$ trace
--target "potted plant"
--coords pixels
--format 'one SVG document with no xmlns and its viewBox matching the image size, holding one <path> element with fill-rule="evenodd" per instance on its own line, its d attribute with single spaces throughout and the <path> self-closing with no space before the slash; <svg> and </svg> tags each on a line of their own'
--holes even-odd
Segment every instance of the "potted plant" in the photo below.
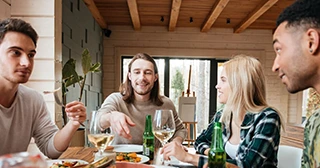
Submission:
<svg viewBox="0 0 320 168">
<path fill-rule="evenodd" d="M 76 70 L 76 60 L 72 58 L 69 59 L 64 65 L 62 71 L 62 94 L 64 105 L 66 102 L 66 95 L 68 91 L 68 87 L 75 84 L 78 84 L 80 88 L 79 98 L 77 99 L 80 101 L 82 100 L 83 92 L 87 75 L 87 74 L 91 72 L 92 73 L 100 72 L 100 66 L 101 66 L 100 62 L 98 62 L 94 64 L 92 64 L 92 59 L 88 49 L 84 49 L 81 60 L 82 70 L 83 76 L 79 75 Z M 63 116 L 64 124 L 68 123 L 67 122 L 67 118 L 64 108 L 63 111 Z"/>
</svg>

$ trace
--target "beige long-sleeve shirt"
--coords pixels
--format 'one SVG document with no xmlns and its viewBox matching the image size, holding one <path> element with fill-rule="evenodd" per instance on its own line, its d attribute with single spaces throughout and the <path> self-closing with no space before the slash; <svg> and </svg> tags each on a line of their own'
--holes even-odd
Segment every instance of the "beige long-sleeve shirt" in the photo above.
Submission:
<svg viewBox="0 0 320 168">
<path fill-rule="evenodd" d="M 14 153 L 26 151 L 32 137 L 34 138 L 37 145 L 42 152 L 47 156 L 51 158 L 56 158 L 60 156 L 61 152 L 57 151 L 54 147 L 53 142 L 54 135 L 57 133 L 58 129 L 52 120 L 42 95 L 35 91 L 20 84 L 14 101 L 11 107 L 7 108 L 0 105 L 0 155 L 11 153 Z M 0 95 L 1 97 L 6 95 Z"/>
<path fill-rule="evenodd" d="M 100 115 L 107 112 L 116 111 L 122 112 L 128 116 L 136 125 L 130 128 L 130 134 L 132 135 L 132 139 L 127 139 L 120 136 L 115 136 L 114 141 L 113 139 L 113 144 L 138 144 L 143 145 L 143 134 L 145 126 L 145 121 L 146 115 L 151 115 L 154 119 L 155 110 L 160 109 L 169 109 L 173 111 L 174 118 L 176 127 L 175 135 L 170 139 L 174 139 L 176 137 L 180 137 L 184 140 L 187 134 L 187 130 L 185 129 L 181 119 L 179 118 L 176 110 L 174 105 L 170 99 L 164 96 L 161 97 L 164 102 L 162 106 L 158 106 L 154 104 L 150 101 L 144 102 L 135 100 L 133 103 L 129 104 L 124 101 L 121 94 L 118 92 L 112 94 L 107 97 L 99 110 Z M 155 142 L 155 146 L 158 147 L 160 146 L 160 142 L 156 139 Z"/>
</svg>

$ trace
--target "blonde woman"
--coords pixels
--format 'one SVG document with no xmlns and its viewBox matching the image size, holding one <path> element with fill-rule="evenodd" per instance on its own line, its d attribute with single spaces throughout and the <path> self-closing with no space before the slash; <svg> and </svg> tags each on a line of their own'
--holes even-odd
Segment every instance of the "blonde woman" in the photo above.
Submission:
<svg viewBox="0 0 320 168">
<path fill-rule="evenodd" d="M 216 86 L 220 103 L 225 104 L 223 109 L 217 112 L 207 129 L 202 132 L 200 136 L 196 139 L 195 148 L 199 154 L 207 155 L 211 144 L 213 127 L 213 123 L 219 121 L 223 123 L 223 131 L 224 147 L 227 154 L 227 162 L 233 163 L 239 167 L 277 167 L 277 155 L 280 138 L 281 120 L 278 112 L 267 104 L 266 99 L 265 77 L 260 62 L 255 58 L 243 55 L 237 55 L 223 65 L 223 69 L 220 77 L 219 82 Z M 171 144 L 163 148 L 164 156 L 167 160 L 169 156 L 173 156 L 182 161 L 191 163 L 200 167 L 207 161 L 206 158 L 200 155 L 193 155 L 183 151 L 183 148 L 177 144 L 175 145 Z"/>
</svg>

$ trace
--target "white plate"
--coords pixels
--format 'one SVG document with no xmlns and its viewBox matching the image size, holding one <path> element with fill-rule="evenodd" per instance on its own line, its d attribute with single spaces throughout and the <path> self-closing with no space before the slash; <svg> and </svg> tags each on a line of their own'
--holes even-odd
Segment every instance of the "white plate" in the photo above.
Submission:
<svg viewBox="0 0 320 168">
<path fill-rule="evenodd" d="M 143 146 L 141 145 L 133 145 L 127 144 L 124 144 L 120 145 L 111 145 L 115 148 L 113 150 L 116 152 L 121 152 L 125 153 L 134 152 L 142 152 L 143 150 Z"/>
<path fill-rule="evenodd" d="M 89 163 L 83 160 L 73 159 L 57 159 L 55 160 L 47 160 L 47 164 L 49 168 L 51 166 L 55 163 L 60 163 L 61 165 L 62 161 L 71 162 L 76 162 L 76 161 L 82 164 L 87 164 Z"/>
<path fill-rule="evenodd" d="M 145 163 L 149 161 L 150 160 L 149 157 L 143 155 L 137 154 L 137 156 L 141 158 L 141 161 L 137 163 Z"/>
</svg>

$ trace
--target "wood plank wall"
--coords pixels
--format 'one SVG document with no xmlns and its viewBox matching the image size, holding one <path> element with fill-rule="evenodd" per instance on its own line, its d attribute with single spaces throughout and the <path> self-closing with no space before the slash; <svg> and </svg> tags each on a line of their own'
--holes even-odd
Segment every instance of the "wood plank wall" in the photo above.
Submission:
<svg viewBox="0 0 320 168">
<path fill-rule="evenodd" d="M 285 126 L 286 130 L 281 133 L 281 139 L 280 144 L 283 145 L 293 146 L 295 147 L 302 148 L 302 150 L 304 146 L 303 142 L 304 138 L 304 127 L 297 125 L 287 125 Z"/>
<path fill-rule="evenodd" d="M 92 58 L 92 63 L 98 62 L 102 63 L 103 48 L 102 45 L 102 30 L 92 16 L 86 5 L 85 5 L 83 1 L 64 0 L 62 8 L 63 9 L 62 16 L 62 32 L 63 36 L 62 47 L 62 53 L 63 65 L 71 58 L 76 59 L 76 69 L 79 75 L 83 75 L 81 67 L 81 58 L 83 50 L 86 48 L 88 49 Z M 102 73 L 88 73 L 87 76 L 83 95 L 82 100 L 87 109 L 87 120 L 91 114 L 91 110 L 96 110 L 102 103 Z M 79 85 L 76 85 L 68 87 L 69 92 L 67 94 L 67 102 L 70 102 L 74 100 L 78 100 L 80 93 L 80 89 Z"/>
</svg>

